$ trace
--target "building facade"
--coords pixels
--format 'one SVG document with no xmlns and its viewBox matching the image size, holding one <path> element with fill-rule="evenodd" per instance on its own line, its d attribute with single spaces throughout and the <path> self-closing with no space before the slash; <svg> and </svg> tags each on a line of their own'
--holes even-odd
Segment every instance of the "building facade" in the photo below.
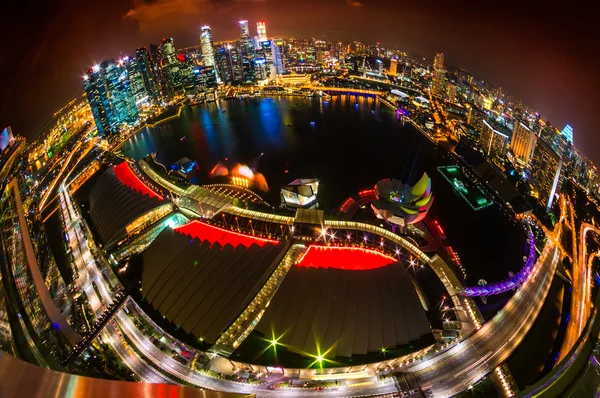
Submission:
<svg viewBox="0 0 600 398">
<path fill-rule="evenodd" d="M 561 185 L 563 174 L 563 164 L 561 156 L 549 145 L 542 139 L 538 137 L 535 147 L 530 168 L 530 172 L 533 190 L 533 195 L 537 198 L 540 203 L 550 209 L 552 205 L 556 191 Z"/>
<path fill-rule="evenodd" d="M 517 120 L 513 132 L 510 145 L 512 152 L 519 163 L 523 166 L 527 166 L 531 160 L 535 146 L 537 137 L 534 131 L 529 128 L 522 120 Z"/>
<path fill-rule="evenodd" d="M 502 133 L 496 129 L 491 126 L 488 122 L 484 120 L 480 138 L 480 144 L 486 156 L 491 158 L 498 157 L 503 157 L 505 156 L 508 143 L 508 136 Z"/>
<path fill-rule="evenodd" d="M 138 112 L 126 67 L 121 61 L 118 65 L 112 58 L 92 68 L 84 77 L 84 89 L 90 105 L 98 131 L 100 135 L 117 132 L 120 125 L 125 124 L 132 125 L 138 121 Z"/>
</svg>

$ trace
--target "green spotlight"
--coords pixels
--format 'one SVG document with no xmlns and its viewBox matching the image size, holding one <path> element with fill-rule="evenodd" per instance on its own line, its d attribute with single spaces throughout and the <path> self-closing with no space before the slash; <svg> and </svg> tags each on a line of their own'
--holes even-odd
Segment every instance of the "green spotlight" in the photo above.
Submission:
<svg viewBox="0 0 600 398">
<path fill-rule="evenodd" d="M 277 340 L 273 339 L 272 341 L 271 339 L 271 344 L 272 346 L 276 346 L 277 344 Z"/>
<path fill-rule="evenodd" d="M 318 355 L 317 357 L 317 361 L 320 362 L 322 362 L 324 358 L 323 357 L 322 355 Z"/>
</svg>

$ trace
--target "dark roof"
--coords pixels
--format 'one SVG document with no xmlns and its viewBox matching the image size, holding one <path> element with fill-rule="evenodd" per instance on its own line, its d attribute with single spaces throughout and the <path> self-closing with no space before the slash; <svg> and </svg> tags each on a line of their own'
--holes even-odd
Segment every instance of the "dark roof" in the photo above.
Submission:
<svg viewBox="0 0 600 398">
<path fill-rule="evenodd" d="M 125 236 L 125 227 L 132 222 L 144 214 L 161 205 L 168 203 L 168 200 L 160 200 L 155 197 L 151 197 L 138 192 L 128 187 L 118 179 L 112 167 L 107 170 L 99 177 L 89 195 L 90 215 L 95 228 L 99 235 L 101 240 L 106 247 L 116 242 Z"/>
<path fill-rule="evenodd" d="M 208 240 L 192 239 L 188 236 L 167 227 L 145 251 L 143 256 L 144 268 L 142 279 L 142 292 L 149 304 L 170 321 L 187 332 L 212 343 L 230 326 L 256 295 L 273 271 L 289 245 L 289 242 L 268 243 L 261 247 L 254 243 L 247 247 L 240 245 L 234 247 L 228 243 L 223 246 L 217 242 L 211 244 Z"/>
<path fill-rule="evenodd" d="M 274 335 L 278 342 L 289 349 L 300 352 L 317 353 L 317 340 L 321 353 L 332 348 L 328 353 L 329 357 L 359 355 L 380 351 L 382 347 L 391 348 L 403 345 L 431 333 L 428 321 L 405 267 L 398 262 L 384 267 L 362 271 L 353 271 L 331 268 L 307 268 L 293 265 L 256 328 L 270 338 Z"/>
</svg>

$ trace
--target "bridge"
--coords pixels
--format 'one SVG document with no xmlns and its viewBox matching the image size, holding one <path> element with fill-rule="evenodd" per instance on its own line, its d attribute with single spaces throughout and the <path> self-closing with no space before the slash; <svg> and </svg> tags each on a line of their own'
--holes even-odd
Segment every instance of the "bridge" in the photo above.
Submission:
<svg viewBox="0 0 600 398">
<path fill-rule="evenodd" d="M 370 95 L 374 96 L 378 95 L 382 95 L 386 93 L 385 91 L 354 88 L 348 87 L 341 87 L 321 86 L 311 85 L 306 87 L 315 90 L 319 90 L 325 92 L 329 92 L 345 94 L 349 94 Z"/>
<path fill-rule="evenodd" d="M 111 321 L 114 316 L 123 306 L 126 302 L 129 296 L 125 296 L 121 291 L 115 297 L 115 301 L 112 302 L 92 326 L 89 332 L 83 337 L 81 341 L 74 346 L 72 352 L 71 350 L 63 363 L 68 363 L 80 356 L 99 335 L 107 324 Z"/>
</svg>

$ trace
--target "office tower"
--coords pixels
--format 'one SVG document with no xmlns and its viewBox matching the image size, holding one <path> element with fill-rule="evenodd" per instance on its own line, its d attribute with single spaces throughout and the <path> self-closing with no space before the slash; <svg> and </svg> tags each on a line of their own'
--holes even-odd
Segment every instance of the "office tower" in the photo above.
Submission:
<svg viewBox="0 0 600 398">
<path fill-rule="evenodd" d="M 443 96 L 444 92 L 445 78 L 445 74 L 446 72 L 444 68 L 444 53 L 436 53 L 434 60 L 433 68 L 434 68 L 433 74 L 432 85 L 432 89 L 433 95 Z"/>
<path fill-rule="evenodd" d="M 136 50 L 136 56 L 137 66 L 141 74 L 146 92 L 153 103 L 158 103 L 159 95 L 156 78 L 154 67 L 149 51 L 145 47 L 141 47 Z"/>
<path fill-rule="evenodd" d="M 174 95 L 183 94 L 183 83 L 182 72 L 180 62 L 175 48 L 173 38 L 163 39 L 159 49 L 160 65 L 160 72 L 163 77 L 162 80 L 164 85 L 163 90 L 165 95 L 168 99 Z"/>
<path fill-rule="evenodd" d="M 568 124 L 562 129 L 561 134 L 569 143 L 573 144 L 573 131 L 572 127 Z"/>
<path fill-rule="evenodd" d="M 241 56 L 241 60 L 243 76 L 243 81 L 249 83 L 255 83 L 256 80 L 253 61 L 255 56 L 255 47 L 249 33 L 248 22 L 245 20 L 239 22 L 240 26 L 240 41 L 239 48 Z"/>
<path fill-rule="evenodd" d="M 485 155 L 492 158 L 497 157 L 503 157 L 506 153 L 506 149 L 508 142 L 508 136 L 502 133 L 496 129 L 492 127 L 489 123 L 484 120 L 480 138 L 480 145 L 484 151 Z"/>
<path fill-rule="evenodd" d="M 211 30 L 209 26 L 206 25 L 201 28 L 200 42 L 202 55 L 204 66 L 208 67 L 211 66 L 215 66 L 215 53 L 212 36 Z"/>
<path fill-rule="evenodd" d="M 517 160 L 522 166 L 527 166 L 531 159 L 535 147 L 536 139 L 536 133 L 528 127 L 522 120 L 517 120 L 513 132 L 510 145 L 511 149 Z"/>
<path fill-rule="evenodd" d="M 257 39 L 259 43 L 268 40 L 267 34 L 266 31 L 266 24 L 264 21 L 260 21 L 258 22 L 257 23 Z"/>
<path fill-rule="evenodd" d="M 244 72 L 244 61 L 240 47 L 236 44 L 227 46 L 229 54 L 230 62 L 232 73 L 232 82 L 237 83 L 242 83 L 245 81 Z"/>
<path fill-rule="evenodd" d="M 216 60 L 217 74 L 223 83 L 231 83 L 233 80 L 233 75 L 230 54 L 226 46 L 222 46 L 216 50 Z"/>
<path fill-rule="evenodd" d="M 481 132 L 483 128 L 484 114 L 484 113 L 477 109 L 473 107 L 470 107 L 467 114 L 467 123 L 473 127 L 477 132 Z"/>
<path fill-rule="evenodd" d="M 275 74 L 281 74 L 285 72 L 284 60 L 282 55 L 280 46 L 273 40 L 271 40 L 271 55 Z"/>
<path fill-rule="evenodd" d="M 454 82 L 449 82 L 447 85 L 446 90 L 446 94 L 448 101 L 452 102 L 456 102 L 457 98 L 457 86 Z"/>
<path fill-rule="evenodd" d="M 10 143 L 14 140 L 12 129 L 10 126 L 9 126 L 4 129 L 0 135 L 0 151 L 2 151 L 7 148 Z"/>
<path fill-rule="evenodd" d="M 104 135 L 111 132 L 117 132 L 120 125 L 124 123 L 131 125 L 138 121 L 138 113 L 131 87 L 127 70 L 122 63 L 118 65 L 112 59 L 103 62 L 99 65 L 93 67 L 84 77 L 84 87 L 96 124 L 99 134 Z"/>
<path fill-rule="evenodd" d="M 132 94 L 135 100 L 136 104 L 139 104 L 146 101 L 149 97 L 145 87 L 144 82 L 138 63 L 137 57 L 130 58 L 125 56 L 122 61 L 127 71 L 129 77 L 131 89 Z"/>
<path fill-rule="evenodd" d="M 398 61 L 396 58 L 392 58 L 390 62 L 390 67 L 388 71 L 388 74 L 392 76 L 397 76 L 397 67 Z"/>
<path fill-rule="evenodd" d="M 534 190 L 534 194 L 540 203 L 550 209 L 552 205 L 556 191 L 561 185 L 563 174 L 563 164 L 561 156 L 555 151 L 541 138 L 537 138 L 530 168 L 530 173 Z"/>
</svg>

